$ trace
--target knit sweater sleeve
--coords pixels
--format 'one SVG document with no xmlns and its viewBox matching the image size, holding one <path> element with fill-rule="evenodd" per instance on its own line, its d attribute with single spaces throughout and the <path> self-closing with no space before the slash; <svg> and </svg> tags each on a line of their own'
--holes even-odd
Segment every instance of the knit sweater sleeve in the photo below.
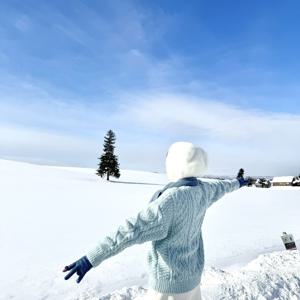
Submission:
<svg viewBox="0 0 300 300">
<path fill-rule="evenodd" d="M 208 207 L 221 198 L 227 193 L 229 193 L 239 189 L 240 185 L 238 181 L 239 180 L 233 179 L 235 180 L 216 180 L 211 182 L 207 182 L 208 191 L 208 195 L 207 204 Z"/>
<path fill-rule="evenodd" d="M 93 267 L 95 267 L 105 260 L 123 251 L 124 249 L 133 245 L 155 240 L 159 240 L 163 239 L 167 236 L 173 217 L 173 205 L 171 197 L 167 195 L 162 195 L 159 199 L 159 201 L 150 202 L 145 209 L 139 212 L 135 218 L 130 218 L 126 219 L 123 225 L 119 226 L 116 232 L 106 237 L 98 242 L 95 247 L 90 250 L 86 255 Z"/>
</svg>

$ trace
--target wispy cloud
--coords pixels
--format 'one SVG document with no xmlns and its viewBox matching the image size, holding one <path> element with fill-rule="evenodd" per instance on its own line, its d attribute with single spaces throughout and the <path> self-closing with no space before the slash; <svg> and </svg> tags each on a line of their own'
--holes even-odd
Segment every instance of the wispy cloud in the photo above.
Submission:
<svg viewBox="0 0 300 300">
<path fill-rule="evenodd" d="M 182 95 L 154 94 L 153 95 L 133 96 L 132 104 L 127 106 L 129 109 L 129 114 L 133 115 L 143 125 L 158 128 L 164 127 L 164 129 L 172 131 L 174 127 L 193 128 L 213 138 L 224 139 L 240 139 L 244 141 L 269 136 L 280 136 L 284 135 L 286 140 L 290 142 L 295 140 L 295 132 L 300 133 L 300 115 L 284 113 L 275 113 L 266 111 L 250 109 L 245 110 L 236 106 L 225 104 L 219 101 L 209 100 L 193 96 Z"/>
<path fill-rule="evenodd" d="M 244 108 L 226 104 L 212 100 L 202 99 L 194 96 L 160 94 L 144 95 L 130 97 L 130 104 L 126 104 L 127 109 L 126 113 L 128 120 L 132 120 L 133 126 L 141 126 L 154 134 L 171 137 L 175 139 L 185 139 L 194 141 L 209 149 L 211 155 L 212 170 L 216 169 L 229 171 L 230 165 L 238 167 L 238 165 L 248 167 L 249 171 L 257 173 L 296 172 L 300 169 L 300 163 L 297 159 L 300 143 L 296 137 L 300 135 L 300 115 L 283 113 L 277 113 Z"/>
<path fill-rule="evenodd" d="M 9 159 L 45 164 L 57 165 L 90 166 L 96 165 L 96 158 L 99 153 L 99 144 L 97 144 L 96 140 L 92 140 L 83 136 L 71 136 L 73 135 L 60 134 L 56 132 L 48 132 L 42 129 L 11 126 L 2 126 L 0 128 L 0 149 L 1 147 L 0 158 Z"/>
<path fill-rule="evenodd" d="M 107 129 L 112 128 L 118 133 L 118 149 L 126 168 L 138 168 L 163 171 L 164 156 L 170 143 L 179 140 L 188 140 L 200 145 L 208 150 L 210 161 L 210 173 L 233 173 L 240 167 L 246 168 L 250 173 L 261 174 L 292 174 L 297 173 L 300 167 L 297 157 L 300 143 L 296 138 L 300 133 L 300 115 L 295 114 L 275 113 L 244 108 L 226 104 L 217 101 L 179 94 L 161 94 L 149 91 L 135 94 L 119 94 L 123 100 L 112 108 L 97 104 L 93 105 L 80 102 L 60 102 L 55 99 L 47 98 L 48 102 L 29 101 L 25 107 L 16 103 L 14 105 L 2 104 L 2 129 L 0 141 L 1 156 L 7 156 L 9 152 L 13 156 L 30 156 L 44 157 L 45 162 L 59 161 L 63 164 L 76 161 L 76 154 L 79 159 L 76 165 L 84 165 L 96 159 L 90 155 L 101 150 L 102 139 Z M 67 154 L 69 150 L 69 159 Z"/>
<path fill-rule="evenodd" d="M 47 87 L 45 88 L 42 83 L 11 77 L 4 84 L 3 88 L 0 92 L 0 125 L 11 125 L 18 127 L 30 128 L 41 131 L 63 133 L 75 136 L 78 136 L 84 133 L 90 135 L 96 134 L 96 131 L 100 128 L 99 124 L 110 124 L 115 121 L 114 117 L 111 113 L 113 106 L 100 102 L 89 102 L 85 103 L 82 99 L 71 93 L 67 93 L 58 89 Z M 100 123 L 95 121 L 100 119 Z"/>
</svg>

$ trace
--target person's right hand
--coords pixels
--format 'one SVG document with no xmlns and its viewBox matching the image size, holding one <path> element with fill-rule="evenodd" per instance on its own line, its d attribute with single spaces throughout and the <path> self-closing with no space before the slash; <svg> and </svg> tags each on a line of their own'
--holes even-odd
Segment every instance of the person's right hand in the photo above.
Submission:
<svg viewBox="0 0 300 300">
<path fill-rule="evenodd" d="M 65 267 L 63 271 L 64 272 L 71 271 L 65 276 L 65 280 L 67 280 L 76 273 L 79 276 L 76 281 L 79 283 L 85 275 L 92 267 L 92 265 L 86 256 L 83 257 L 75 262 Z"/>
</svg>

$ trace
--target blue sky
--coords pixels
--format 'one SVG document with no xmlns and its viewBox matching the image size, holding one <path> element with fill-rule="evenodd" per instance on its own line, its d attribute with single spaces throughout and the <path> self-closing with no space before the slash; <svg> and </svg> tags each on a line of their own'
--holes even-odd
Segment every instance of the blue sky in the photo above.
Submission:
<svg viewBox="0 0 300 300">
<path fill-rule="evenodd" d="M 200 145 L 208 151 L 212 173 L 235 173 L 240 166 L 255 174 L 292 174 L 300 172 L 300 162 L 296 158 L 300 144 L 295 137 L 300 133 L 300 107 L 299 103 L 300 87 L 300 45 L 298 36 L 300 3 L 295 1 L 137 1 L 17 1 L 0 1 L 0 157 L 49 164 L 89 166 L 94 167 L 97 163 L 96 158 L 101 151 L 103 136 L 109 128 L 116 131 L 121 167 L 127 168 L 163 171 L 163 160 L 169 144 L 178 140 L 188 140 Z"/>
</svg>

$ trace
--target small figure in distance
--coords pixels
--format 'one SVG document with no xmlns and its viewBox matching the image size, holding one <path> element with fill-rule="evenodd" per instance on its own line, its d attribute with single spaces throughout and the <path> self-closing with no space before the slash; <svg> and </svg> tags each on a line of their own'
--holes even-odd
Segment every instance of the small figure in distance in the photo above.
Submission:
<svg viewBox="0 0 300 300">
<path fill-rule="evenodd" d="M 244 176 L 245 172 L 243 168 L 241 168 L 238 173 L 236 178 L 237 178 L 242 186 L 252 186 L 255 181 L 256 180 L 250 177 L 247 177 L 245 180 Z"/>
<path fill-rule="evenodd" d="M 244 170 L 245 169 L 241 168 L 238 173 L 237 178 L 236 176 L 237 179 L 242 178 L 244 178 Z"/>
</svg>

